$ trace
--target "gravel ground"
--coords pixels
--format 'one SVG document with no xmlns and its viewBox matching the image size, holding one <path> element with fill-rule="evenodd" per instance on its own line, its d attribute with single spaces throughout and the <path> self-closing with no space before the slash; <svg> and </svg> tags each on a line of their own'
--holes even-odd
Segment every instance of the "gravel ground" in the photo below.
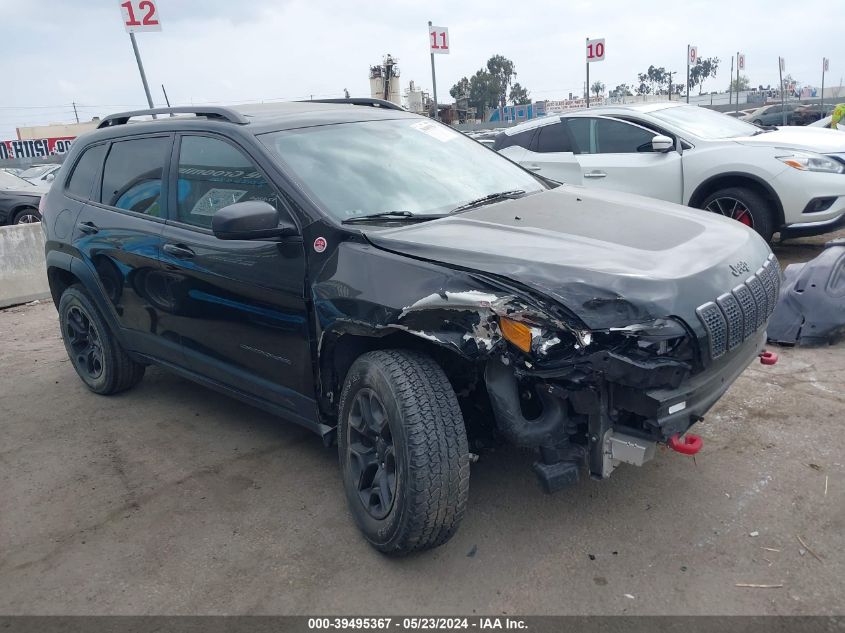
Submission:
<svg viewBox="0 0 845 633">
<path fill-rule="evenodd" d="M 531 455 L 513 449 L 486 455 L 473 467 L 468 515 L 456 537 L 443 548 L 406 559 L 385 559 L 362 541 L 347 512 L 338 476 L 336 450 L 323 448 L 318 438 L 261 412 L 154 368 L 135 390 L 109 399 L 90 394 L 75 375 L 59 338 L 55 309 L 49 302 L 0 311 L 0 613 L 5 614 L 501 613 L 534 614 L 845 614 L 845 344 L 819 349 L 777 349 L 782 360 L 772 368 L 753 363 L 696 429 L 706 444 L 695 460 L 665 450 L 643 468 L 620 467 L 607 482 L 584 481 L 551 497 L 542 494 L 530 470 Z M 783 264 L 813 258 L 823 240 L 801 240 L 776 250 Z M 737 583 L 780 585 L 773 588 L 737 588 Z"/>
</svg>

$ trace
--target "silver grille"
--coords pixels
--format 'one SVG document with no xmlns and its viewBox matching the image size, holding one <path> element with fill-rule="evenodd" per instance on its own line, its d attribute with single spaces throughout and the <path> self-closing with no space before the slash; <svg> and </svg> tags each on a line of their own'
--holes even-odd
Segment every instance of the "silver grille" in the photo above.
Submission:
<svg viewBox="0 0 845 633">
<path fill-rule="evenodd" d="M 734 349 L 759 329 L 772 313 L 776 304 L 780 287 L 780 267 L 774 255 L 770 255 L 762 267 L 742 284 L 735 287 L 730 293 L 726 293 L 717 298 L 715 302 L 711 301 L 699 306 L 696 311 L 708 336 L 710 356 L 715 359 Z"/>
</svg>

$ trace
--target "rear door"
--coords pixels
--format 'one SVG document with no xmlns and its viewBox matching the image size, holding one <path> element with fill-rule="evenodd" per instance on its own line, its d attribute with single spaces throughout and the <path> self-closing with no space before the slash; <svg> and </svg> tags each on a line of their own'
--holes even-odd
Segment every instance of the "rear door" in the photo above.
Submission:
<svg viewBox="0 0 845 633">
<path fill-rule="evenodd" d="M 572 184 L 582 184 L 582 175 L 580 166 L 574 154 L 573 140 L 569 131 L 562 121 L 544 125 L 539 127 L 521 161 L 524 167 L 545 177 L 561 182 Z"/>
<path fill-rule="evenodd" d="M 294 220 L 281 195 L 245 148 L 214 134 L 184 133 L 177 138 L 171 173 L 171 213 L 163 232 L 162 262 L 168 277 L 170 309 L 166 318 L 168 327 L 179 335 L 189 369 L 214 382 L 254 396 L 284 410 L 286 415 L 310 427 L 317 420 L 305 290 L 305 256 L 301 237 L 266 240 L 220 240 L 211 231 L 213 215 L 226 205 L 251 200 L 264 200 L 276 207 L 280 214 Z"/>
<path fill-rule="evenodd" d="M 652 148 L 652 140 L 657 132 L 629 122 L 603 117 L 582 117 L 565 117 L 564 122 L 570 133 L 585 186 L 628 192 L 678 203 L 683 202 L 682 156 L 675 151 L 655 152 Z"/>
<path fill-rule="evenodd" d="M 91 291 L 98 297 L 107 297 L 106 307 L 121 330 L 121 340 L 130 349 L 174 362 L 181 359 L 181 350 L 173 333 L 162 327 L 163 305 L 160 298 L 164 286 L 159 259 L 166 211 L 166 179 L 162 177 L 167 171 L 173 140 L 170 133 L 133 137 L 90 148 L 86 153 L 96 151 L 105 155 L 104 165 L 87 187 L 68 194 L 85 200 L 73 230 L 72 242 L 89 274 L 86 278 L 93 276 L 99 288 Z M 73 174 L 68 188 L 75 186 Z M 82 158 L 76 168 L 82 166 Z"/>
</svg>

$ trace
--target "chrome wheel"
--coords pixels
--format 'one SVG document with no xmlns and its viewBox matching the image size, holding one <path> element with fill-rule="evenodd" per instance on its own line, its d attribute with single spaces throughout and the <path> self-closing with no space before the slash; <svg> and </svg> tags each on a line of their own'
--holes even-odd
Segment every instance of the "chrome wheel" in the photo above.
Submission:
<svg viewBox="0 0 845 633">
<path fill-rule="evenodd" d="M 396 495 L 397 479 L 396 455 L 385 407 L 375 392 L 367 387 L 357 393 L 351 407 L 348 419 L 347 456 L 347 465 L 362 505 L 374 519 L 383 519 L 390 512 Z"/>
<path fill-rule="evenodd" d="M 723 215 L 724 216 L 736 220 L 749 227 L 754 229 L 754 222 L 750 211 L 746 205 L 741 200 L 731 197 L 720 197 L 713 200 L 705 206 L 705 210 Z"/>
<path fill-rule="evenodd" d="M 16 224 L 22 224 L 37 223 L 41 221 L 39 216 L 33 212 L 24 212 L 16 218 Z"/>
</svg>

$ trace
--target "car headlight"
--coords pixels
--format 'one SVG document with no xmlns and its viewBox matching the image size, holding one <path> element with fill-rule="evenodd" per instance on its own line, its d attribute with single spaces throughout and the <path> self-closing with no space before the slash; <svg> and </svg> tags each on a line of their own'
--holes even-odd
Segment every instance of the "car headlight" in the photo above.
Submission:
<svg viewBox="0 0 845 633">
<path fill-rule="evenodd" d="M 789 166 L 802 171 L 808 171 L 830 173 L 845 173 L 845 165 L 835 160 L 822 155 L 809 152 L 794 152 L 788 155 L 776 156 L 777 159 Z"/>
</svg>

